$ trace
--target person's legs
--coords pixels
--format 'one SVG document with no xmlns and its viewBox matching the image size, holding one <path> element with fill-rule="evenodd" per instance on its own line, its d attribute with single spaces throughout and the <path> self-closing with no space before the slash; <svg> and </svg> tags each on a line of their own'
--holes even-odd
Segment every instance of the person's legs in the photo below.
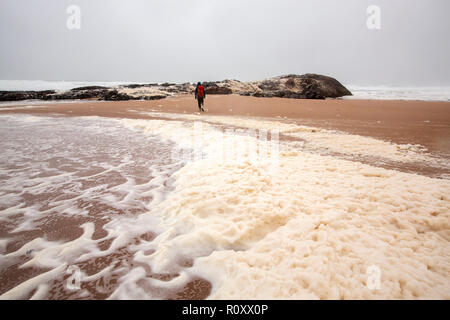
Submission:
<svg viewBox="0 0 450 320">
<path fill-rule="evenodd" d="M 204 111 L 203 106 L 202 108 L 204 101 L 204 99 L 202 98 L 198 98 L 198 106 L 200 111 Z"/>
</svg>

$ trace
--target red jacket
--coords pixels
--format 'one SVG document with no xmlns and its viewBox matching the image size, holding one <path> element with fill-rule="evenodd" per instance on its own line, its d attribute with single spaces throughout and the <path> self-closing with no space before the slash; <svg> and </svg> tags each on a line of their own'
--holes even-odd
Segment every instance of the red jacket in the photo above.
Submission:
<svg viewBox="0 0 450 320">
<path fill-rule="evenodd" d="M 204 87 L 202 85 L 198 85 L 195 90 L 195 96 L 196 100 L 198 98 L 204 98 L 206 97 L 206 93 Z"/>
</svg>

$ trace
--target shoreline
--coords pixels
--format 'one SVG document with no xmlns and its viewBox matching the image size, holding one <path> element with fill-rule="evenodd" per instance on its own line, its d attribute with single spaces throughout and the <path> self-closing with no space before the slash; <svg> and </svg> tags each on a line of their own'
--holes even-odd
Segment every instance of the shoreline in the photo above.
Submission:
<svg viewBox="0 0 450 320">
<path fill-rule="evenodd" d="M 237 116 L 244 117 L 266 118 L 281 121 L 293 121 L 298 124 L 375 138 L 400 144 L 419 144 L 425 147 L 430 152 L 450 156 L 450 102 L 437 101 L 405 100 L 373 100 L 339 99 L 315 100 L 254 97 L 233 95 L 208 95 L 205 104 L 208 111 L 205 115 Z M 90 116 L 134 118 L 144 117 L 136 113 L 149 111 L 170 113 L 195 114 L 198 110 L 193 95 L 179 95 L 160 100 L 106 101 L 66 101 L 62 103 L 38 103 L 34 106 L 32 101 L 25 103 L 12 103 L 0 108 L 0 114 L 10 113 L 31 114 L 55 114 L 70 116 Z"/>
<path fill-rule="evenodd" d="M 5 297 L 60 299 L 99 299 L 128 297 L 118 279 L 124 279 L 137 268 L 141 268 L 144 293 L 150 297 L 169 299 L 202 299 L 223 297 L 211 289 L 218 284 L 205 270 L 216 270 L 220 274 L 225 274 L 216 255 L 198 256 L 194 253 L 208 243 L 221 254 L 227 254 L 234 274 L 262 272 L 258 267 L 240 270 L 241 248 L 262 242 L 273 250 L 263 258 L 277 256 L 286 259 L 280 266 L 270 260 L 266 262 L 272 270 L 260 278 L 270 277 L 287 266 L 314 274 L 314 258 L 329 259 L 320 250 L 323 246 L 347 248 L 340 252 L 342 268 L 358 268 L 366 263 L 379 265 L 393 274 L 391 282 L 403 281 L 395 274 L 411 261 L 409 255 L 396 256 L 397 265 L 392 266 L 388 259 L 372 259 L 374 251 L 388 257 L 415 246 L 409 243 L 390 247 L 372 247 L 374 236 L 385 245 L 393 233 L 397 239 L 410 239 L 410 229 L 414 227 L 414 241 L 427 241 L 432 237 L 447 238 L 445 205 L 449 179 L 450 103 L 349 100 L 327 100 L 321 101 L 247 97 L 234 95 L 208 96 L 206 102 L 209 113 L 200 114 L 191 94 L 155 101 L 91 102 L 19 106 L 0 110 L 7 125 L 3 129 L 5 150 L 11 149 L 4 157 L 7 173 L 6 192 L 26 207 L 17 207 L 0 230 L 9 264 L 2 269 L 4 282 L 0 292 Z M 209 147 L 220 143 L 220 133 L 227 128 L 281 129 L 279 140 L 286 143 L 302 142 L 302 136 L 289 135 L 289 124 L 311 127 L 307 134 L 321 128 L 401 143 L 422 144 L 435 154 L 444 154 L 442 168 L 433 165 L 433 159 L 407 162 L 392 156 L 392 149 L 379 141 L 361 138 L 339 141 L 339 135 L 333 135 L 332 142 L 344 149 L 311 149 L 281 156 L 283 174 L 271 176 L 270 181 L 261 176 L 264 167 L 219 166 L 214 162 L 170 163 L 171 134 L 182 141 L 193 133 L 195 120 L 209 123 L 205 128 Z M 105 278 L 88 280 L 81 287 L 83 294 L 66 290 L 64 273 L 52 277 L 54 281 L 42 292 L 25 281 L 61 271 L 35 267 L 35 254 L 24 247 L 40 237 L 52 242 L 50 250 L 63 250 L 68 243 L 74 247 L 86 240 L 91 246 L 81 246 L 76 250 L 91 250 L 81 262 L 76 260 L 79 254 L 64 258 L 91 276 L 102 272 L 116 262 Z M 166 254 L 153 240 L 164 231 L 154 222 L 153 205 L 169 227 L 191 221 L 195 227 L 181 235 L 189 240 L 169 267 L 153 253 Z M 353 291 L 343 284 L 340 298 L 380 297 L 364 290 L 365 270 L 354 274 L 353 280 L 361 289 Z M 414 250 L 414 261 L 431 265 L 424 274 L 441 284 L 446 271 L 438 268 L 438 263 L 427 262 L 428 255 Z M 306 242 L 319 250 L 309 256 L 286 251 L 294 241 L 300 253 Z M 169 283 L 187 269 L 193 271 L 183 285 L 172 288 Z M 367 146 L 387 154 L 359 153 L 357 149 L 346 149 L 348 145 Z M 409 293 L 390 288 L 382 297 L 409 298 Z M 350 261 L 348 252 L 357 253 L 362 242 L 365 248 L 364 260 Z M 319 288 L 309 291 L 321 298 L 335 298 L 334 293 Z M 165 240 L 164 245 L 177 248 L 184 243 L 176 237 Z M 231 236 L 222 230 L 230 231 L 232 239 L 226 248 L 234 250 L 221 250 L 221 244 Z M 444 259 L 437 249 L 431 252 L 436 262 Z M 148 138 L 144 132 L 163 135 L 161 140 Z M 225 297 L 235 297 L 227 289 L 228 279 L 223 288 Z M 30 220 L 27 214 L 30 209 L 39 214 Z M 288 200 L 290 193 L 300 195 L 293 201 Z M 335 240 L 320 240 L 324 233 Z M 216 230 L 205 238 L 203 230 Z M 319 272 L 316 276 L 328 276 L 326 269 Z M 433 291 L 432 296 L 440 296 L 440 287 Z M 293 286 L 300 298 L 303 289 Z M 297 236 L 300 225 L 305 236 Z M 318 217 L 324 221 L 323 225 L 316 225 Z M 441 248 L 447 243 L 440 242 L 434 247 Z M 233 141 L 240 142 L 240 138 L 233 134 Z M 155 287 L 152 279 L 162 280 Z M 178 187 L 173 186 L 174 172 Z M 152 201 L 172 196 L 162 202 Z M 114 241 L 124 235 L 119 245 Z M 19 162 L 8 165 L 16 157 Z M 431 295 L 423 290 L 423 298 Z M 142 121 L 155 118 L 162 121 Z"/>
</svg>

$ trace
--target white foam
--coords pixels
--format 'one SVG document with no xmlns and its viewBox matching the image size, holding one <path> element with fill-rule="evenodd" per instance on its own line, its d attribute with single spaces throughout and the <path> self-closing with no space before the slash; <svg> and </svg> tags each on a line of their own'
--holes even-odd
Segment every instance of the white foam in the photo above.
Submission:
<svg viewBox="0 0 450 320">
<path fill-rule="evenodd" d="M 4 151 L 0 168 L 8 177 L 0 191 L 26 190 L 36 196 L 62 187 L 72 198 L 52 200 L 49 205 L 66 214 L 87 216 L 85 210 L 77 207 L 76 199 L 98 200 L 124 212 L 131 208 L 144 208 L 140 215 L 111 215 L 111 221 L 104 226 L 107 236 L 93 241 L 93 223 L 84 224 L 83 236 L 69 242 L 50 241 L 37 237 L 15 252 L 0 255 L 0 262 L 5 263 L 30 252 L 31 259 L 22 266 L 45 267 L 53 270 L 30 279 L 0 297 L 18 299 L 37 289 L 33 298 L 44 297 L 50 281 L 61 276 L 70 265 L 109 254 L 124 246 L 133 253 L 135 261 L 148 264 L 155 273 L 179 272 L 179 276 L 169 281 L 150 280 L 142 267 L 132 268 L 119 279 L 119 285 L 109 298 L 164 298 L 163 292 L 180 288 L 196 275 L 211 281 L 213 286 L 211 298 L 223 299 L 374 298 L 449 298 L 450 276 L 449 244 L 450 236 L 450 181 L 378 168 L 328 155 L 307 152 L 288 142 L 279 144 L 278 170 L 270 170 L 271 162 L 251 161 L 250 149 L 241 149 L 242 156 L 231 162 L 216 156 L 217 146 L 226 141 L 238 145 L 244 138 L 235 131 L 226 132 L 214 125 L 203 122 L 201 128 L 203 139 L 199 144 L 191 143 L 198 131 L 194 120 L 251 128 L 278 128 L 286 134 L 298 134 L 311 144 L 325 148 L 336 138 L 336 152 L 349 154 L 363 138 L 337 139 L 341 133 L 316 131 L 293 124 L 240 118 L 176 116 L 169 120 L 107 120 L 99 118 L 66 119 L 62 118 L 39 121 L 2 117 L 4 134 L 33 131 L 33 144 L 17 144 L 13 139 L 1 141 Z M 25 218 L 17 228 L 27 230 L 36 226 L 35 221 L 51 213 L 51 209 L 21 206 L 13 196 L 4 201 L 9 207 L 0 212 L 5 222 L 14 213 L 23 213 Z M 391 146 L 377 140 L 362 147 L 365 154 L 374 154 L 382 149 L 390 157 L 397 159 Z M 369 289 L 367 270 L 372 265 L 381 270 L 380 289 Z M 49 167 L 48 146 L 56 146 L 51 157 L 63 157 L 75 171 L 66 171 L 64 166 Z M 206 155 L 180 162 L 171 158 L 173 149 L 181 149 Z M 131 172 L 138 163 L 148 165 L 148 181 L 138 184 Z M 153 241 L 129 246 L 130 240 L 149 231 L 158 235 Z M 102 176 L 114 172 L 122 177 L 120 184 L 111 186 L 99 182 Z M 194 267 L 182 270 L 177 263 L 182 257 L 194 259 Z M 81 275 L 82 282 L 98 279 L 108 272 L 105 268 L 93 276 Z M 107 250 L 99 251 L 98 242 L 109 239 L 114 240 Z M 262 141 L 247 135 L 250 144 L 271 145 L 273 141 Z M 421 150 L 409 150 L 406 157 L 411 160 L 421 155 Z M 87 164 L 97 170 L 80 177 Z M 101 152 L 105 154 L 100 160 L 92 160 L 89 156 Z M 26 168 L 8 169 L 7 163 L 15 163 Z M 50 177 L 31 176 L 56 170 Z M 89 179 L 97 180 L 94 186 L 82 186 Z M 159 147 L 157 154 L 147 155 L 157 143 Z M 48 137 L 48 132 L 58 132 L 54 138 Z M 90 134 L 97 136 L 99 141 L 90 138 Z M 69 143 L 67 149 L 59 146 Z"/>
<path fill-rule="evenodd" d="M 32 109 L 37 107 L 38 106 L 28 105 L 23 106 L 21 105 L 16 105 L 12 107 L 2 107 L 0 104 L 0 111 L 9 110 L 15 110 L 28 109 Z"/>
<path fill-rule="evenodd" d="M 150 214 L 133 215 L 127 212 L 134 210 L 149 212 L 153 206 L 165 199 L 164 195 L 170 186 L 166 180 L 179 164 L 171 162 L 168 146 L 124 128 L 118 122 L 97 117 L 61 118 L 16 115 L 0 116 L 0 130 L 4 138 L 0 143 L 3 152 L 0 158 L 0 173 L 5 182 L 0 188 L 0 220 L 6 225 L 12 224 L 16 227 L 10 232 L 11 238 L 1 239 L 0 260 L 3 267 L 25 256 L 29 260 L 20 266 L 24 268 L 58 268 L 62 265 L 69 266 L 93 258 L 105 256 L 124 246 L 128 247 L 131 240 L 147 232 L 162 233 L 158 219 Z M 6 247 L 14 238 L 16 232 L 39 230 L 43 219 L 71 217 L 90 217 L 88 207 L 80 207 L 78 201 L 86 203 L 98 202 L 116 210 L 123 215 L 115 215 L 109 212 L 101 213 L 110 217 L 111 221 L 102 227 L 108 233 L 104 238 L 93 240 L 94 224 L 90 222 L 83 225 L 84 233 L 78 238 L 68 242 L 48 241 L 43 238 L 36 238 L 26 243 L 16 251 L 6 254 Z M 45 296 L 49 277 L 57 278 L 62 274 L 57 272 L 28 281 L 4 294 L 2 298 L 19 298 L 36 289 L 33 299 Z M 99 242 L 110 239 L 114 240 L 107 250 L 101 251 L 98 246 Z M 36 198 L 29 204 L 21 197 L 25 194 Z M 93 276 L 82 275 L 81 281 L 93 281 Z M 158 153 L 149 157 L 149 149 L 158 147 Z M 143 176 L 138 176 L 134 171 L 136 167 L 141 168 Z M 112 176 L 118 180 L 110 186 L 112 180 L 103 178 Z M 136 183 L 137 177 L 144 180 Z M 41 194 L 45 201 L 39 201 Z M 102 270 L 97 276 L 103 276 Z M 86 293 L 79 292 L 79 296 Z"/>
<path fill-rule="evenodd" d="M 345 96 L 344 99 L 364 99 L 387 100 L 412 100 L 435 101 L 450 101 L 450 87 L 403 87 L 381 86 L 364 86 L 348 85 L 347 88 L 352 92 L 353 96 Z"/>
<path fill-rule="evenodd" d="M 214 285 L 210 298 L 224 299 L 337 298 L 448 298 L 450 267 L 448 256 L 450 205 L 448 194 L 450 182 L 373 167 L 332 157 L 291 150 L 288 145 L 281 149 L 280 170 L 276 175 L 267 176 L 264 166 L 250 162 L 227 164 L 206 159 L 191 162 L 174 174 L 176 190 L 155 210 L 169 228 L 155 240 L 159 245 L 148 260 L 155 272 L 167 270 L 178 255 L 199 256 L 191 271 L 212 281 Z M 367 288 L 367 268 L 374 265 L 382 270 L 381 287 L 378 291 Z M 134 123 L 145 131 L 157 134 L 164 133 L 157 127 L 164 122 L 126 120 L 127 125 Z M 181 142 L 194 129 L 180 122 L 171 122 L 167 128 L 186 131 L 184 135 L 178 132 Z M 209 143 L 215 145 L 213 128 L 208 128 Z M 242 123 L 232 118 L 232 124 Z"/>
<path fill-rule="evenodd" d="M 0 239 L 0 253 L 2 253 L 6 251 L 7 246 L 10 241 L 10 239 Z"/>
<path fill-rule="evenodd" d="M 66 263 L 59 266 L 49 271 L 32 278 L 22 283 L 0 296 L 0 300 L 14 300 L 23 299 L 35 289 L 37 288 L 38 290 L 32 297 L 39 299 L 40 295 L 47 289 L 46 284 L 51 282 L 54 279 L 62 275 L 65 271 L 67 267 Z"/>
<path fill-rule="evenodd" d="M 272 176 L 269 183 L 259 182 L 255 174 L 243 174 L 243 170 L 223 170 L 219 180 L 217 170 L 204 164 L 196 169 L 185 167 L 184 178 L 177 181 L 177 190 L 184 191 L 189 180 L 189 206 L 176 200 L 183 199 L 183 195 L 171 200 L 167 211 L 178 213 L 177 219 L 182 221 L 186 214 L 195 226 L 185 237 L 198 238 L 197 246 L 202 246 L 213 239 L 217 249 L 207 256 L 196 261 L 194 270 L 214 283 L 214 291 L 210 298 L 227 299 L 253 298 L 257 299 L 314 298 L 328 299 L 345 298 L 448 298 L 450 265 L 448 261 L 450 208 L 446 194 L 450 188 L 449 182 L 394 172 L 316 156 L 298 155 L 282 160 L 283 178 Z M 381 290 L 368 290 L 366 268 L 374 264 L 382 270 Z M 207 178 L 194 182 L 201 169 L 202 177 L 208 177 L 210 173 L 216 173 L 214 181 Z M 217 198 L 226 200 L 218 207 L 207 206 Z M 203 185 L 208 185 L 209 193 L 201 192 Z M 239 179 L 231 181 L 225 177 L 236 177 L 239 171 Z M 222 214 L 218 208 L 227 208 Z M 248 167 L 251 173 L 256 169 Z"/>
<path fill-rule="evenodd" d="M 424 162 L 442 164 L 447 164 L 441 162 L 426 152 L 426 148 L 418 144 L 398 144 L 369 137 L 354 135 L 334 130 L 329 130 L 313 127 L 300 125 L 278 121 L 240 117 L 215 116 L 203 115 L 199 116 L 195 115 L 188 115 L 152 112 L 147 115 L 180 120 L 207 121 L 224 125 L 234 126 L 255 129 L 259 129 L 276 131 L 282 134 L 303 140 L 302 149 L 307 150 L 339 153 L 351 156 L 357 155 L 361 156 L 383 158 L 393 161 L 410 162 Z"/>
</svg>

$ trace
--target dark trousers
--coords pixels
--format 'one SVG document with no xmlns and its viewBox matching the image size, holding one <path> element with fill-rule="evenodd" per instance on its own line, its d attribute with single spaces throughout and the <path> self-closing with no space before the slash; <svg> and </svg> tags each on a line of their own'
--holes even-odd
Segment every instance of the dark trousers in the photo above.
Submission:
<svg viewBox="0 0 450 320">
<path fill-rule="evenodd" d="M 204 103 L 204 98 L 202 97 L 198 97 L 197 100 L 198 100 L 198 104 L 199 110 L 202 110 L 202 107 Z"/>
</svg>

